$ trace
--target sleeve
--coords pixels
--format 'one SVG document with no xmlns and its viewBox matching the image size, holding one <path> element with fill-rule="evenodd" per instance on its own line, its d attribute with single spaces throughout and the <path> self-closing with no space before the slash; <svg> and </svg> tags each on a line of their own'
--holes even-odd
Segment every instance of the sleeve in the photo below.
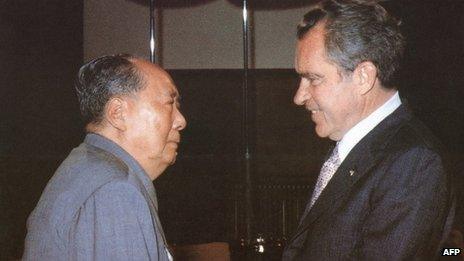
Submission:
<svg viewBox="0 0 464 261">
<path fill-rule="evenodd" d="M 145 239 L 146 235 L 146 220 L 151 220 L 150 213 L 146 202 L 144 198 L 136 188 L 130 184 L 122 181 L 115 181 L 107 184 L 98 189 L 84 204 L 76 215 L 74 227 L 70 232 L 70 251 L 69 255 L 71 260 L 149 260 L 150 249 Z"/>
<path fill-rule="evenodd" d="M 428 260 L 435 255 L 442 237 L 443 229 L 449 210 L 450 200 L 449 195 L 448 180 L 444 170 L 442 161 L 439 155 L 428 149 L 415 148 L 404 153 L 389 166 L 383 178 L 378 184 L 371 201 L 371 209 L 366 218 L 362 231 L 363 239 L 357 253 L 357 260 L 409 260 L 424 259 Z"/>
</svg>

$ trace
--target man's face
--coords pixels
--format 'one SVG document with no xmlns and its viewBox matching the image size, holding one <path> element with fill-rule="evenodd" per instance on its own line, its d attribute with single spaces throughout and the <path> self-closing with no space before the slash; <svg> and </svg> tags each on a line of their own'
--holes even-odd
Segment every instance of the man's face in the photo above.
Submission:
<svg viewBox="0 0 464 261">
<path fill-rule="evenodd" d="M 326 54 L 324 43 L 324 28 L 322 23 L 319 23 L 307 33 L 303 39 L 299 40 L 297 44 L 295 65 L 297 73 L 302 77 L 297 91 L 294 97 L 294 104 L 305 106 L 307 110 L 311 113 L 311 118 L 316 125 L 315 130 L 318 136 L 323 137 L 327 137 L 336 141 L 340 140 L 349 129 L 356 124 L 359 109 L 359 100 L 350 76 L 341 76 L 341 70 L 334 63 L 329 60 Z"/>
<path fill-rule="evenodd" d="M 145 61 L 136 60 L 135 64 L 142 73 L 146 86 L 144 89 L 135 94 L 135 97 L 128 99 L 127 122 L 126 127 L 125 138 L 130 145 L 136 159 L 146 163 L 153 169 L 148 171 L 160 174 L 169 165 L 173 164 L 176 158 L 178 145 L 180 141 L 180 131 L 185 128 L 187 122 L 179 110 L 179 94 L 171 79 L 166 72 L 150 63 Z"/>
</svg>

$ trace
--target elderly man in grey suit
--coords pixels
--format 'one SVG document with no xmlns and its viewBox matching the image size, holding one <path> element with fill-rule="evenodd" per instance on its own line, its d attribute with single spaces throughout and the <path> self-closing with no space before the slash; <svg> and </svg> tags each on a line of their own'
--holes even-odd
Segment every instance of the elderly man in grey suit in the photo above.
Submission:
<svg viewBox="0 0 464 261">
<path fill-rule="evenodd" d="M 170 76 L 161 68 L 149 62 L 127 55 L 117 55 L 98 58 L 86 64 L 80 69 L 76 86 L 81 112 L 85 122 L 87 135 L 83 143 L 72 151 L 55 173 L 47 185 L 36 207 L 28 219 L 28 229 L 23 260 L 172 260 L 157 212 L 157 201 L 154 187 L 152 183 L 168 166 L 175 162 L 181 130 L 186 127 L 186 122 L 179 110 L 178 92 Z"/>
<path fill-rule="evenodd" d="M 305 16 L 298 29 L 298 40 L 296 54 L 296 70 L 302 79 L 294 98 L 294 103 L 306 107 L 315 126 L 315 131 L 321 137 L 326 137 L 336 142 L 320 171 L 316 184 L 294 236 L 289 240 L 282 260 L 429 260 L 438 257 L 441 243 L 446 236 L 453 218 L 452 191 L 439 144 L 427 128 L 411 113 L 405 101 L 401 99 L 395 81 L 405 44 L 398 22 L 376 1 L 364 0 L 326 0 L 314 6 Z"/>
</svg>

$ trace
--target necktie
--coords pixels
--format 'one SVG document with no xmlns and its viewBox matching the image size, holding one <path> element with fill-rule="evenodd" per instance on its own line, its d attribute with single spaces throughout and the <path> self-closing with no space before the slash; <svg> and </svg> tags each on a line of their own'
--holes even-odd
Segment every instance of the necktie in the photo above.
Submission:
<svg viewBox="0 0 464 261">
<path fill-rule="evenodd" d="M 333 149 L 332 153 L 325 163 L 324 163 L 322 167 L 313 193 L 311 199 L 309 209 L 313 206 L 316 201 L 328 183 L 333 176 L 340 165 L 341 164 L 340 159 L 338 153 L 338 143 L 337 146 Z"/>
</svg>

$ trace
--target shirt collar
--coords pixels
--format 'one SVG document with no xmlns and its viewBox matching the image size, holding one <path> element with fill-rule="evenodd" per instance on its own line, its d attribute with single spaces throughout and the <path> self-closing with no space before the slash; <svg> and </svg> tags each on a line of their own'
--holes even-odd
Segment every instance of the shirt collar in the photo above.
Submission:
<svg viewBox="0 0 464 261">
<path fill-rule="evenodd" d="M 401 102 L 398 91 L 397 90 L 393 96 L 390 99 L 364 119 L 357 124 L 349 130 L 337 144 L 340 161 L 341 163 L 345 159 L 354 146 L 364 137 L 375 127 L 383 120 L 400 106 Z"/>
<path fill-rule="evenodd" d="M 154 201 L 156 206 L 157 202 L 156 195 L 153 183 L 147 174 L 143 169 L 139 163 L 127 152 L 121 147 L 117 144 L 111 140 L 105 137 L 95 133 L 88 133 L 85 138 L 84 143 L 94 146 L 110 153 L 125 163 L 131 171 L 133 171 L 140 180 Z"/>
</svg>

